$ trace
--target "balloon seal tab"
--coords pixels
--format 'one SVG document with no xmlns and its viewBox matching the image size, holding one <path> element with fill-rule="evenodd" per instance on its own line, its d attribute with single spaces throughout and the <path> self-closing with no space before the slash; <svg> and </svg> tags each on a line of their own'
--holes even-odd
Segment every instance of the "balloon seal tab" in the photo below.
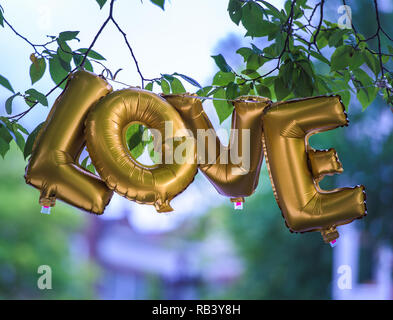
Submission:
<svg viewBox="0 0 393 320">
<path fill-rule="evenodd" d="M 46 214 L 48 214 L 49 216 L 51 209 L 51 207 L 49 206 L 42 206 L 41 209 L 41 213 Z"/>
<path fill-rule="evenodd" d="M 243 210 L 243 204 L 245 201 L 243 197 L 238 197 L 240 198 L 231 198 L 230 201 L 233 202 L 234 205 L 234 209 L 237 210 Z"/>
<path fill-rule="evenodd" d="M 337 243 L 337 238 L 339 238 L 339 234 L 335 227 L 330 227 L 330 228 L 323 230 L 321 230 L 321 234 L 325 243 L 329 243 L 331 247 L 335 247 Z"/>
<path fill-rule="evenodd" d="M 329 243 L 332 248 L 334 248 L 337 244 L 337 240 L 336 239 L 330 242 Z"/>
<path fill-rule="evenodd" d="M 243 202 L 234 202 L 234 209 L 237 210 L 243 210 Z"/>
</svg>

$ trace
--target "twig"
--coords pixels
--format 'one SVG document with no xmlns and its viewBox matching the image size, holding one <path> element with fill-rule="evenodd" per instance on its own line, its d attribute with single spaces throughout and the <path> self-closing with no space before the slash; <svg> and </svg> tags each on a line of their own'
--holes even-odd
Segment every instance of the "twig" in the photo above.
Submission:
<svg viewBox="0 0 393 320">
<path fill-rule="evenodd" d="M 144 88 L 144 81 L 156 81 L 161 78 L 157 78 L 149 79 L 144 77 L 139 66 L 138 61 L 128 40 L 125 32 L 121 28 L 115 19 L 113 15 L 113 11 L 114 5 L 115 0 L 111 0 L 109 12 L 108 16 L 101 26 L 87 50 L 82 54 L 78 54 L 83 56 L 83 58 L 79 65 L 69 72 L 65 78 L 63 79 L 45 95 L 47 97 L 63 84 L 67 79 L 71 73 L 75 72 L 78 68 L 82 67 L 83 68 L 89 54 L 99 37 L 109 22 L 112 21 L 118 30 L 122 35 L 135 63 L 138 73 L 141 79 L 142 84 L 142 88 Z M 22 39 L 30 45 L 38 56 L 44 56 L 37 49 L 37 47 L 43 47 L 47 52 L 51 52 L 54 50 L 49 50 L 46 46 L 56 41 L 56 38 L 44 44 L 35 44 L 19 33 L 15 29 L 5 18 L 4 21 L 16 35 Z M 14 122 L 18 121 L 31 111 L 38 103 L 38 101 L 28 109 L 18 114 L 6 117 Z M 109 70 L 100 62 L 93 59 L 91 60 L 101 65 L 105 70 Z M 68 52 L 60 46 L 62 51 L 74 55 L 74 52 Z"/>
<path fill-rule="evenodd" d="M 113 19 L 112 15 L 113 13 L 113 9 L 114 1 L 116 0 L 111 0 L 109 14 L 107 18 L 104 22 L 95 36 L 92 42 L 87 50 L 84 55 L 83 59 L 80 64 L 80 66 L 84 66 L 86 60 L 89 53 L 93 47 L 97 40 L 108 23 L 112 19 Z"/>
</svg>

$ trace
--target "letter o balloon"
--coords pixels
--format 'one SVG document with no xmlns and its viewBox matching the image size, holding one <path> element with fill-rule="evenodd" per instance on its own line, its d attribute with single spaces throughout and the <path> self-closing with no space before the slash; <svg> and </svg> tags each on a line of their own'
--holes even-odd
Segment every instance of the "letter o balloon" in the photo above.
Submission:
<svg viewBox="0 0 393 320">
<path fill-rule="evenodd" d="M 170 200 L 186 189 L 193 180 L 197 170 L 195 145 L 193 145 L 192 153 L 188 153 L 188 159 L 183 159 L 182 163 L 175 161 L 168 161 L 168 152 L 176 148 L 176 141 L 181 140 L 185 137 L 187 130 L 186 126 L 179 114 L 166 100 L 151 92 L 136 88 L 130 88 L 111 93 L 98 102 L 89 114 L 86 123 L 86 131 L 87 147 L 93 164 L 101 177 L 110 189 L 125 197 L 138 203 L 154 205 L 158 212 L 168 212 L 173 210 L 170 205 Z M 164 138 L 162 148 L 166 162 L 149 166 L 142 164 L 135 159 L 128 150 L 125 135 L 128 127 L 135 123 L 142 124 L 147 127 L 158 130 Z M 165 129 L 166 123 L 170 123 L 173 127 L 169 136 Z"/>
</svg>

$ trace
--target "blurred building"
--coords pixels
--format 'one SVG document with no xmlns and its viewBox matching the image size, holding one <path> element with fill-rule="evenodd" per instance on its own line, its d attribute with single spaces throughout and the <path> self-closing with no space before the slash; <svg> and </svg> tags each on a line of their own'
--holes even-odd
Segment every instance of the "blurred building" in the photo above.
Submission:
<svg viewBox="0 0 393 320">
<path fill-rule="evenodd" d="M 225 234 L 224 230 L 208 235 L 208 239 L 198 240 L 187 239 L 187 226 L 193 218 L 182 220 L 173 227 L 158 231 L 148 230 L 143 231 L 134 226 L 132 217 L 141 205 L 131 207 L 122 205 L 115 208 L 122 210 L 123 216 L 118 219 L 103 219 L 91 216 L 88 237 L 89 256 L 99 265 L 101 270 L 97 286 L 98 299 L 199 299 L 204 289 L 210 294 L 218 293 L 238 278 L 242 272 L 242 262 L 235 252 L 229 236 Z M 143 206 L 141 211 L 148 206 Z"/>
<path fill-rule="evenodd" d="M 353 224 L 349 224 L 340 228 L 340 236 L 337 247 L 334 248 L 333 257 L 333 273 L 332 298 L 340 300 L 382 300 L 393 299 L 393 283 L 392 279 L 393 263 L 393 252 L 391 248 L 386 246 L 379 246 L 372 257 L 371 261 L 367 261 L 367 265 L 371 267 L 370 277 L 366 282 L 362 282 L 359 277 L 360 267 L 361 238 L 362 234 Z M 345 278 L 344 283 L 342 277 Z"/>
</svg>

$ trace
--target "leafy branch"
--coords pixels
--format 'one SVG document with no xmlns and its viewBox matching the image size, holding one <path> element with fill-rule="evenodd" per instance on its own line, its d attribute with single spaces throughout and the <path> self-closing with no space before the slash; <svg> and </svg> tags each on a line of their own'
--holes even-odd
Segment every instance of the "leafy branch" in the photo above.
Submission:
<svg viewBox="0 0 393 320">
<path fill-rule="evenodd" d="M 109 6 L 108 14 L 87 48 L 71 49 L 78 39 L 79 31 L 65 31 L 55 36 L 49 34 L 47 42 L 36 44 L 17 31 L 3 14 L 4 10 L 0 5 L 0 26 L 7 27 L 33 49 L 31 56 L 30 77 L 33 85 L 43 77 L 49 64 L 49 74 L 56 85 L 45 94 L 31 88 L 22 93 L 14 90 L 11 84 L 4 76 L 0 75 L 0 85 L 13 92 L 4 105 L 8 116 L 0 118 L 0 153 L 3 157 L 8 150 L 10 140 L 15 140 L 27 157 L 36 130 L 29 134 L 19 122 L 24 117 L 38 104 L 48 106 L 47 97 L 58 88 L 63 88 L 70 73 L 80 68 L 93 72 L 95 67 L 101 68 L 101 75 L 114 82 L 129 86 L 115 79 L 122 68 L 114 72 L 105 66 L 105 57 L 92 49 L 105 28 L 112 23 L 121 35 L 130 54 L 141 83 L 141 87 L 152 91 L 156 84 L 164 94 L 186 92 L 183 82 L 187 82 L 196 87 L 198 96 L 212 100 L 221 123 L 232 114 L 233 108 L 231 101 L 242 95 L 258 95 L 267 97 L 273 100 L 284 100 L 294 98 L 339 93 L 346 107 L 354 97 L 360 102 L 364 110 L 374 101 L 379 93 L 393 112 L 393 39 L 382 25 L 377 0 L 370 0 L 376 16 L 376 30 L 367 38 L 360 33 L 349 15 L 345 26 L 329 21 L 325 18 L 328 14 L 325 0 L 321 0 L 311 7 L 307 4 L 307 0 L 286 0 L 283 9 L 279 9 L 267 1 L 261 0 L 228 0 L 228 11 L 230 19 L 237 25 L 242 25 L 246 31 L 245 38 L 251 39 L 249 46 L 239 48 L 235 51 L 244 59 L 242 66 L 229 66 L 223 53 L 212 56 L 219 70 L 214 76 L 210 85 L 203 87 L 195 80 L 181 73 L 163 74 L 155 78 L 147 78 L 142 71 L 134 50 L 124 30 L 117 21 L 114 12 L 115 0 L 96 0 L 101 10 L 108 2 Z M 26 110 L 17 114 L 12 114 L 12 102 L 22 97 L 28 106 Z M 139 138 L 128 140 L 131 152 L 139 154 L 144 147 Z M 149 0 L 154 4 L 164 10 L 165 0 Z M 135 137 L 140 137 L 143 128 L 135 128 Z M 24 134 L 29 136 L 25 147 Z M 342 0 L 343 5 L 348 6 L 347 1 Z"/>
<path fill-rule="evenodd" d="M 238 71 L 228 65 L 223 55 L 213 56 L 219 70 L 211 83 L 221 88 L 207 87 L 202 89 L 202 93 L 207 90 L 211 94 L 232 99 L 241 93 L 262 95 L 272 99 L 280 100 L 317 95 L 340 93 L 347 107 L 354 94 L 365 110 L 375 99 L 379 90 L 393 112 L 391 62 L 393 47 L 388 44 L 383 51 L 382 35 L 392 42 L 392 37 L 382 28 L 377 0 L 373 0 L 374 8 L 376 13 L 377 29 L 374 35 L 366 39 L 355 27 L 351 21 L 352 28 L 328 21 L 324 17 L 326 0 L 322 0 L 312 7 L 308 6 L 306 0 L 287 0 L 282 11 L 264 0 L 229 0 L 228 13 L 233 22 L 238 25 L 242 24 L 247 31 L 245 35 L 253 40 L 248 47 L 239 48 L 236 52 L 243 57 L 245 65 Z M 216 101 L 215 106 L 221 122 L 231 114 L 232 106 Z M 265 38 L 268 44 L 262 49 L 257 46 L 255 40 Z M 372 46 L 373 38 L 377 38 L 377 49 Z M 335 49 L 332 55 L 331 48 Z M 345 0 L 342 4 L 347 5 Z"/>
<path fill-rule="evenodd" d="M 102 67 L 101 75 L 105 74 L 108 80 L 127 85 L 116 80 L 116 76 L 122 69 L 113 72 L 102 62 L 106 59 L 92 48 L 108 24 L 113 23 L 122 36 L 135 64 L 143 89 L 146 82 L 150 82 L 146 85 L 146 90 L 152 90 L 154 82 L 162 86 L 162 91 L 168 93 L 181 93 L 186 91 L 179 78 L 188 82 L 195 86 L 202 87 L 193 79 L 180 73 L 164 74 L 159 77 L 150 79 L 145 77 L 142 72 L 135 54 L 126 34 L 116 20 L 114 14 L 114 8 L 115 0 L 110 0 L 109 5 L 109 11 L 108 15 L 98 30 L 88 48 L 81 48 L 73 51 L 68 43 L 75 40 L 79 41 L 78 37 L 79 31 L 68 31 L 62 32 L 57 36 L 48 36 L 50 40 L 42 44 L 36 44 L 17 31 L 3 14 L 4 10 L 0 5 L 0 25 L 9 27 L 12 32 L 32 47 L 34 51 L 31 55 L 30 77 L 33 84 L 40 80 L 45 73 L 48 61 L 50 74 L 55 86 L 44 94 L 32 88 L 27 90 L 23 93 L 15 91 L 7 79 L 0 74 L 0 84 L 14 93 L 6 100 L 5 109 L 9 116 L 0 118 L 0 153 L 3 157 L 9 148 L 9 143 L 13 138 L 27 157 L 30 153 L 33 139 L 38 132 L 37 128 L 30 133 L 20 125 L 19 121 L 29 113 L 38 103 L 48 107 L 47 97 L 58 88 L 64 88 L 69 75 L 80 68 L 94 72 L 92 62 Z M 12 103 L 16 97 L 22 97 L 29 108 L 17 114 L 12 114 Z M 150 0 L 164 10 L 165 0 Z M 102 10 L 108 0 L 96 0 Z M 26 144 L 22 134 L 29 135 Z M 74 67 L 70 67 L 73 60 Z M 53 48 L 54 44 L 58 46 Z"/>
</svg>

